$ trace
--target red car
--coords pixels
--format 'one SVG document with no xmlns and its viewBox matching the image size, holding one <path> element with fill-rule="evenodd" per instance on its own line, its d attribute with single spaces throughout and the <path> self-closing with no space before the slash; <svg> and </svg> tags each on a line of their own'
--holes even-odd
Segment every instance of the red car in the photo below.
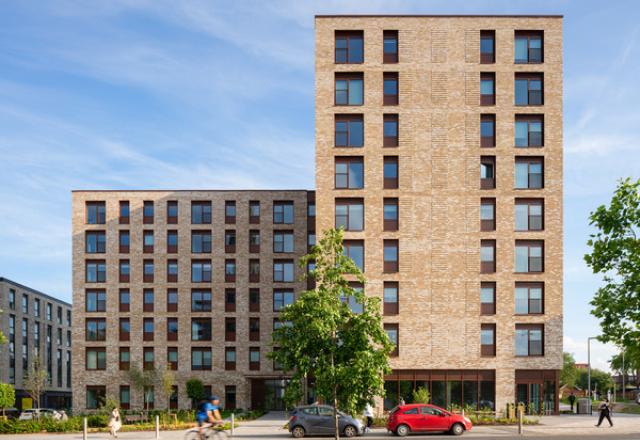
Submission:
<svg viewBox="0 0 640 440">
<path fill-rule="evenodd" d="M 410 433 L 440 431 L 445 431 L 455 435 L 461 435 L 466 431 L 472 429 L 472 424 L 470 419 L 465 416 L 451 413 L 443 409 L 433 405 L 427 404 L 409 404 L 396 407 L 390 412 L 387 423 L 387 430 L 399 436 L 404 437 Z"/>
</svg>

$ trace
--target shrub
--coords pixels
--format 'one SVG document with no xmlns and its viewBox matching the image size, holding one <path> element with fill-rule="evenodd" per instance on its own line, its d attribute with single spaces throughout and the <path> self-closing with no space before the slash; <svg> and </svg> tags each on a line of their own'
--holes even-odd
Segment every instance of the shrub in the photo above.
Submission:
<svg viewBox="0 0 640 440">
<path fill-rule="evenodd" d="M 424 387 L 420 387 L 413 391 L 413 402 L 416 403 L 420 403 L 425 404 L 429 403 L 430 399 L 430 395 L 429 391 L 425 388 Z"/>
</svg>

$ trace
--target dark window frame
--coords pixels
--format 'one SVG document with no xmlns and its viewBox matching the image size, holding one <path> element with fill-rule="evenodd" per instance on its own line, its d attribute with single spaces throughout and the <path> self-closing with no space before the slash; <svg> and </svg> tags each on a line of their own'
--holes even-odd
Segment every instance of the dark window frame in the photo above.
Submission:
<svg viewBox="0 0 640 440">
<path fill-rule="evenodd" d="M 383 189 L 399 189 L 399 156 L 384 156 L 383 161 Z M 391 177 L 386 177 L 384 171 L 387 165 L 395 165 L 395 172 L 396 176 L 395 178 Z"/>
<path fill-rule="evenodd" d="M 545 227 L 545 198 L 515 198 L 515 207 L 516 211 L 518 206 L 527 206 L 527 229 L 518 229 L 517 224 L 513 226 L 515 231 L 544 231 Z M 531 214 L 531 206 L 539 206 L 541 214 L 539 216 Z M 532 228 L 531 226 L 534 221 L 531 219 L 537 219 L 539 217 L 540 228 Z M 517 212 L 514 216 L 514 220 L 518 219 L 517 218 Z"/>
<path fill-rule="evenodd" d="M 393 64 L 399 62 L 399 45 L 398 30 L 383 30 L 383 64 Z M 395 51 L 387 51 L 387 41 L 395 43 Z"/>
<path fill-rule="evenodd" d="M 390 352 L 389 356 L 392 357 L 398 357 L 399 355 L 400 340 L 399 325 L 398 323 L 384 323 L 383 326 L 386 333 L 389 330 L 395 330 L 396 334 L 397 343 L 395 344 L 394 349 Z"/>
<path fill-rule="evenodd" d="M 399 72 L 383 72 L 383 106 L 395 106 L 399 105 Z M 391 83 L 395 81 L 395 94 L 387 94 L 385 88 L 387 82 Z"/>
<path fill-rule="evenodd" d="M 336 229 L 343 225 L 345 231 L 365 231 L 365 209 L 364 198 L 335 198 L 334 217 L 334 224 Z M 360 222 L 362 226 L 360 229 L 350 227 L 352 214 L 351 209 L 352 206 L 356 207 L 361 205 L 362 218 L 361 216 Z M 346 207 L 346 214 L 338 216 L 338 207 Z M 344 223 L 339 223 L 339 219 L 344 218 Z"/>
<path fill-rule="evenodd" d="M 496 307 L 497 283 L 494 281 L 482 281 L 480 284 L 481 294 L 480 299 L 480 315 L 496 315 Z M 482 289 L 492 289 L 492 302 L 486 302 L 482 300 Z"/>
<path fill-rule="evenodd" d="M 480 211 L 480 231 L 486 232 L 495 231 L 496 229 L 496 197 L 490 198 L 483 197 L 481 198 Z M 482 212 L 483 206 L 492 206 L 492 219 L 482 219 Z"/>
<path fill-rule="evenodd" d="M 334 147 L 339 148 L 360 148 L 364 147 L 365 140 L 364 135 L 365 131 L 364 124 L 364 115 L 360 114 L 334 114 Z M 358 137 L 362 141 L 359 143 L 352 138 L 352 131 L 354 131 L 359 130 Z M 345 130 L 339 129 L 339 124 L 345 124 Z M 344 142 L 341 141 L 342 137 L 344 137 Z"/>
<path fill-rule="evenodd" d="M 174 200 L 170 201 L 167 201 L 167 224 L 177 224 L 178 222 L 178 217 L 179 213 L 178 208 L 178 201 Z M 174 213 L 174 209 L 175 211 L 175 216 Z"/>
<path fill-rule="evenodd" d="M 480 64 L 494 64 L 496 61 L 495 53 L 496 55 L 496 47 L 495 30 L 480 30 Z M 482 39 L 491 40 L 492 44 L 492 48 L 491 52 L 483 52 L 482 47 Z"/>
<path fill-rule="evenodd" d="M 399 282 L 395 281 L 383 281 L 383 316 L 398 315 L 399 313 L 399 300 L 400 302 Z M 385 291 L 387 288 L 391 289 L 395 289 L 396 299 L 395 297 L 395 302 L 389 302 L 386 300 Z"/>
<path fill-rule="evenodd" d="M 336 72 L 334 80 L 334 106 L 341 107 L 360 107 L 364 105 L 365 97 L 365 93 L 364 72 Z M 350 91 L 352 87 L 352 83 L 359 82 L 362 84 L 362 103 L 352 103 L 350 97 Z M 339 103 L 340 99 L 338 97 L 338 81 L 342 81 L 346 82 L 346 89 L 343 90 L 346 95 L 346 103 Z M 339 92 L 344 92 L 341 88 Z"/>
<path fill-rule="evenodd" d="M 496 147 L 496 114 L 490 114 L 486 113 L 480 115 L 480 148 L 492 148 Z M 492 123 L 492 136 L 484 136 L 482 130 L 482 124 L 488 122 Z"/>
<path fill-rule="evenodd" d="M 480 255 L 480 273 L 496 273 L 497 259 L 496 250 L 497 252 L 496 243 L 496 239 L 482 239 L 480 246 L 481 250 Z M 482 261 L 482 247 L 489 247 L 493 249 L 493 259 L 490 261 Z"/>
<path fill-rule="evenodd" d="M 496 323 L 482 323 L 481 326 L 481 336 L 483 332 L 490 331 L 492 332 L 492 344 L 482 344 L 482 336 L 481 337 L 481 357 L 496 357 L 496 341 L 497 337 L 496 332 Z"/>
<path fill-rule="evenodd" d="M 203 225 L 212 224 L 213 210 L 212 201 L 198 200 L 196 201 L 191 201 L 191 225 Z"/>
<path fill-rule="evenodd" d="M 364 160 L 363 156 L 336 156 L 334 160 L 334 189 L 352 189 L 356 190 L 364 188 L 364 179 L 365 175 L 364 170 Z M 361 186 L 356 186 L 358 182 L 357 170 L 352 171 L 352 165 L 356 166 L 360 165 L 362 169 L 362 175 L 360 176 Z M 338 167 L 339 166 L 346 166 L 346 173 L 339 172 Z M 344 187 L 338 182 L 344 180 L 345 184 Z M 352 187 L 352 181 L 354 182 Z"/>
<path fill-rule="evenodd" d="M 336 30 L 334 38 L 334 64 L 360 64 L 364 63 L 364 32 L 356 30 L 352 31 L 342 31 Z M 357 49 L 351 47 L 351 40 L 355 41 L 359 40 L 362 48 L 362 59 L 359 61 L 355 60 L 351 61 L 350 57 L 352 52 Z M 345 40 L 345 48 L 338 48 L 338 40 Z M 339 53 L 344 53 L 344 61 L 339 61 Z"/>
<path fill-rule="evenodd" d="M 517 288 L 527 289 L 527 313 L 518 312 L 516 308 L 515 314 L 520 316 L 537 315 L 545 315 L 545 283 L 541 281 L 539 282 L 528 282 L 516 281 L 514 291 L 514 299 L 515 297 L 515 292 Z M 531 298 L 531 289 L 540 289 L 541 293 L 541 297 L 539 300 Z M 533 312 L 531 311 L 536 309 L 536 304 L 538 304 L 540 311 Z M 517 308 L 517 302 L 516 305 Z"/>
<path fill-rule="evenodd" d="M 545 324 L 516 324 L 515 327 L 517 335 L 518 330 L 527 330 L 527 354 L 515 354 L 516 357 L 544 357 L 545 347 Z M 531 331 L 536 330 L 540 331 L 541 335 L 540 345 L 540 353 L 536 354 L 532 354 L 532 344 Z M 517 337 L 516 339 L 516 345 L 517 343 Z"/>
<path fill-rule="evenodd" d="M 514 122 L 514 146 L 517 148 L 541 148 L 545 146 L 545 120 L 543 114 L 516 114 Z M 518 145 L 517 139 L 517 132 L 516 128 L 518 123 L 527 123 L 527 140 L 526 145 Z M 536 132 L 531 130 L 531 123 L 537 123 L 541 125 L 541 128 L 539 142 L 535 134 Z"/>
<path fill-rule="evenodd" d="M 399 231 L 399 199 L 395 198 L 385 197 L 383 200 L 383 231 Z M 386 207 L 395 207 L 395 218 L 387 218 Z"/>
<path fill-rule="evenodd" d="M 496 77 L 495 72 L 480 72 L 480 85 L 481 83 L 480 92 L 480 106 L 496 106 Z M 482 83 L 486 81 L 492 81 L 493 94 L 482 94 Z"/>
<path fill-rule="evenodd" d="M 383 147 L 388 148 L 394 148 L 399 146 L 399 114 L 383 114 Z M 385 132 L 387 122 L 388 123 L 395 123 L 395 136 L 388 136 Z"/>
</svg>

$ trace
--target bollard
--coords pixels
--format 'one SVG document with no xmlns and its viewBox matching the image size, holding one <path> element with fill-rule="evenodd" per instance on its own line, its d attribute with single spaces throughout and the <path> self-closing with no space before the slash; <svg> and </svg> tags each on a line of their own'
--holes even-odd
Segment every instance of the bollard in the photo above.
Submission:
<svg viewBox="0 0 640 440">
<path fill-rule="evenodd" d="M 83 440 L 87 440 L 87 419 L 85 416 L 83 419 Z"/>
<path fill-rule="evenodd" d="M 518 434 L 521 435 L 523 434 L 523 411 L 520 409 L 518 409 Z"/>
<path fill-rule="evenodd" d="M 159 415 L 156 415 L 155 418 L 155 439 L 157 440 L 160 438 L 159 427 Z"/>
<path fill-rule="evenodd" d="M 234 435 L 235 421 L 235 416 L 233 412 L 231 415 L 231 426 L 230 433 L 232 437 Z"/>
</svg>

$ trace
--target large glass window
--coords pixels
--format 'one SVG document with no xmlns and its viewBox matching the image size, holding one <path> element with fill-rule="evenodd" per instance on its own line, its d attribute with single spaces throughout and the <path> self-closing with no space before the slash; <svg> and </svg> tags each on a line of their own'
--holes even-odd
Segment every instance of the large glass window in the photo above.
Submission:
<svg viewBox="0 0 640 440">
<path fill-rule="evenodd" d="M 342 227 L 346 230 L 351 231 L 362 231 L 364 228 L 364 205 L 362 199 L 336 199 L 335 203 L 335 227 L 338 228 Z"/>
<path fill-rule="evenodd" d="M 273 267 L 273 282 L 294 282 L 294 265 L 293 261 L 289 260 L 274 260 Z"/>
<path fill-rule="evenodd" d="M 191 295 L 191 308 L 192 312 L 208 312 L 212 310 L 212 294 L 210 290 L 192 290 Z"/>
<path fill-rule="evenodd" d="M 274 290 L 273 295 L 273 311 L 281 311 L 287 306 L 293 303 L 295 299 L 294 291 L 290 290 Z"/>
<path fill-rule="evenodd" d="M 335 105 L 343 105 L 354 106 L 363 105 L 364 97 L 364 82 L 362 73 L 335 73 Z"/>
<path fill-rule="evenodd" d="M 516 314 L 543 314 L 543 283 L 522 283 L 518 282 L 515 287 L 515 310 Z"/>
<path fill-rule="evenodd" d="M 193 347 L 191 352 L 192 356 L 191 365 L 191 370 L 211 370 L 212 366 L 212 354 L 210 348 L 196 347 L 198 348 Z"/>
<path fill-rule="evenodd" d="M 524 273 L 537 272 L 544 272 L 543 241 L 539 240 L 526 241 L 522 240 L 516 241 L 515 254 L 515 266 L 516 272 Z"/>
<path fill-rule="evenodd" d="M 543 199 L 516 199 L 515 210 L 515 230 L 520 231 L 538 231 L 543 229 Z"/>
<path fill-rule="evenodd" d="M 211 231 L 192 231 L 191 248 L 192 253 L 211 253 L 212 249 L 212 238 Z"/>
<path fill-rule="evenodd" d="M 544 326 L 541 324 L 516 324 L 516 336 L 515 340 L 516 344 L 515 351 L 516 349 L 516 356 L 542 356 L 544 353 Z"/>
<path fill-rule="evenodd" d="M 543 116 L 537 115 L 517 115 L 515 122 L 515 147 L 542 147 L 544 144 L 544 125 Z"/>
<path fill-rule="evenodd" d="M 335 36 L 335 63 L 363 63 L 364 59 L 364 54 L 363 31 L 336 31 Z"/>
<path fill-rule="evenodd" d="M 104 260 L 94 260 L 86 262 L 86 283 L 97 283 L 106 282 L 106 264 Z"/>
<path fill-rule="evenodd" d="M 516 31 L 515 36 L 515 63 L 543 63 L 543 31 Z"/>
<path fill-rule="evenodd" d="M 495 62 L 495 31 L 491 30 L 481 30 L 480 33 L 480 62 L 483 64 L 490 64 Z"/>
<path fill-rule="evenodd" d="M 210 260 L 196 260 L 192 262 L 192 282 L 211 282 L 212 273 Z"/>
<path fill-rule="evenodd" d="M 192 320 L 191 341 L 211 341 L 211 318 L 193 318 Z"/>
<path fill-rule="evenodd" d="M 106 233 L 103 231 L 86 231 L 86 253 L 105 253 L 106 249 Z"/>
<path fill-rule="evenodd" d="M 539 73 L 524 74 L 522 73 L 516 73 L 515 80 L 515 105 L 520 106 L 524 106 L 543 105 L 543 75 Z"/>
<path fill-rule="evenodd" d="M 344 254 L 353 260 L 356 265 L 360 270 L 364 271 L 364 242 L 361 240 L 344 240 L 343 242 Z"/>
<path fill-rule="evenodd" d="M 273 240 L 273 253 L 290 253 L 294 251 L 294 235 L 292 231 L 274 231 Z"/>
<path fill-rule="evenodd" d="M 364 185 L 364 166 L 362 157 L 335 157 L 335 185 L 336 189 L 362 189 Z"/>
<path fill-rule="evenodd" d="M 364 130 L 363 115 L 335 115 L 335 147 L 362 147 L 364 144 Z"/>
<path fill-rule="evenodd" d="M 99 201 L 95 202 L 86 202 L 86 220 L 87 224 L 105 224 L 106 220 L 106 207 L 104 201 Z"/>
<path fill-rule="evenodd" d="M 191 204 L 191 214 L 192 224 L 211 224 L 212 220 L 212 205 L 210 201 L 193 201 Z"/>
<path fill-rule="evenodd" d="M 106 370 L 106 353 L 105 348 L 86 348 L 86 370 Z"/>
<path fill-rule="evenodd" d="M 543 188 L 543 163 L 542 158 L 529 157 L 527 158 L 516 158 L 515 167 L 515 189 L 539 189 Z"/>
<path fill-rule="evenodd" d="M 398 30 L 384 30 L 383 33 L 383 63 L 397 63 L 399 59 L 398 58 Z"/>
<path fill-rule="evenodd" d="M 274 202 L 273 207 L 273 222 L 276 224 L 293 224 L 294 220 L 294 206 L 293 202 L 286 201 L 284 202 Z"/>
</svg>

